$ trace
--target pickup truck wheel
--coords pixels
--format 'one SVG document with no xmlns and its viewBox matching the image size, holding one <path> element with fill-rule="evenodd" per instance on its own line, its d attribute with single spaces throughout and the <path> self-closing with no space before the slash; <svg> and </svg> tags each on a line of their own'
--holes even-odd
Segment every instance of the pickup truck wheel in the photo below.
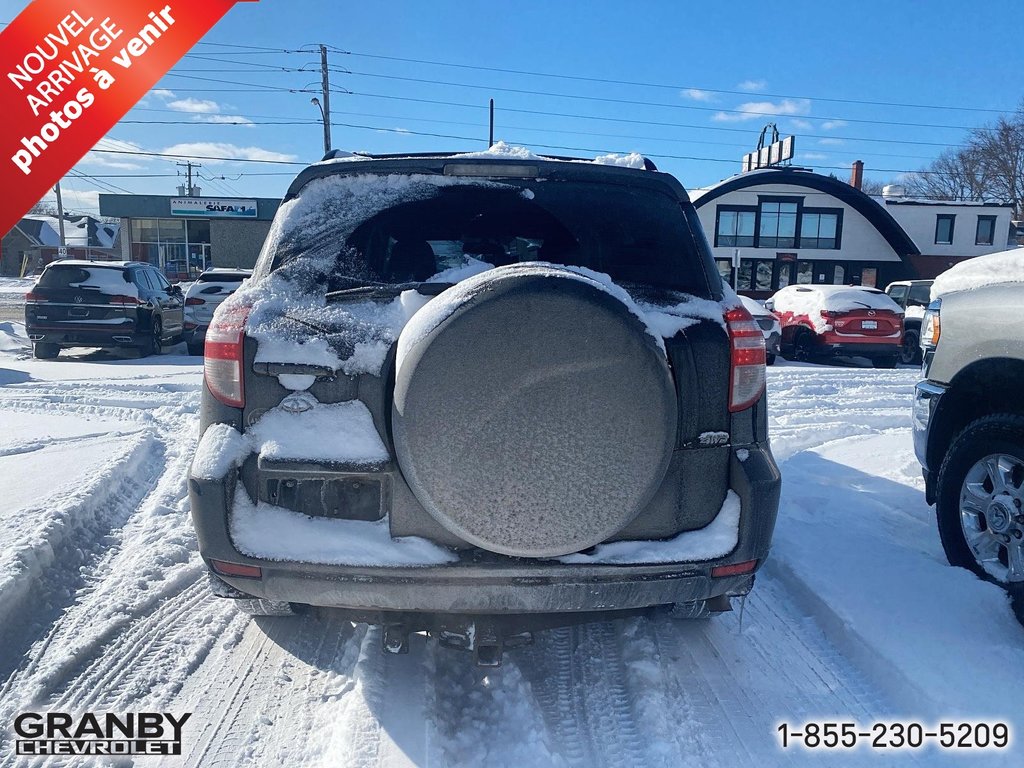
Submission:
<svg viewBox="0 0 1024 768">
<path fill-rule="evenodd" d="M 33 345 L 33 354 L 36 359 L 54 359 L 59 356 L 60 348 L 59 344 L 51 343 L 38 342 Z"/>
<path fill-rule="evenodd" d="M 498 553 L 522 557 L 554 557 L 584 550 L 618 533 L 639 514 L 661 484 L 673 451 L 678 420 L 676 390 L 662 345 L 622 301 L 594 281 L 558 267 L 526 264 L 498 268 L 449 288 L 419 311 L 405 328 L 399 341 L 392 423 L 396 455 L 404 478 L 423 508 L 445 528 L 471 544 Z"/>
<path fill-rule="evenodd" d="M 948 560 L 953 565 L 969 569 L 980 577 L 1001 585 L 1011 593 L 1018 611 L 1024 603 L 1024 417 L 1010 414 L 996 414 L 972 422 L 954 439 L 945 457 L 938 475 L 936 512 L 940 536 Z"/>
<path fill-rule="evenodd" d="M 901 347 L 899 361 L 905 364 L 919 364 L 921 361 L 921 351 L 918 332 L 911 330 L 907 330 L 904 335 Z"/>
</svg>

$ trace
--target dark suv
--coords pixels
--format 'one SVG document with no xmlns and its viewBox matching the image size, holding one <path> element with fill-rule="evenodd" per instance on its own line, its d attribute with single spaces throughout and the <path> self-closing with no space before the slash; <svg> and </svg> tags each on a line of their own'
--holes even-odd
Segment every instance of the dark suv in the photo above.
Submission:
<svg viewBox="0 0 1024 768">
<path fill-rule="evenodd" d="M 181 288 L 172 285 L 158 269 L 148 264 L 131 262 L 99 262 L 79 260 L 63 260 L 48 264 L 26 297 L 26 332 L 33 345 L 35 357 L 46 360 L 57 357 L 61 348 L 74 347 L 133 348 L 143 356 L 159 353 L 163 344 L 179 337 L 183 330 L 183 300 Z"/>
<path fill-rule="evenodd" d="M 921 335 L 922 321 L 929 303 L 932 280 L 897 281 L 887 286 L 886 292 L 904 311 L 904 332 L 899 362 L 906 364 L 920 364 L 922 360 L 921 345 Z"/>
<path fill-rule="evenodd" d="M 191 512 L 215 591 L 253 613 L 288 612 L 304 605 L 345 610 L 352 619 L 383 625 L 385 650 L 402 651 L 409 631 L 424 630 L 490 664 L 530 629 L 587 620 L 604 611 L 636 612 L 663 605 L 686 617 L 729 609 L 729 597 L 746 594 L 770 547 L 781 479 L 769 448 L 764 391 L 765 353 L 762 332 L 721 280 L 692 205 L 677 179 L 656 171 L 536 157 L 484 155 L 350 159 L 313 165 L 292 183 L 250 281 L 220 306 L 207 333 L 201 440 L 190 471 Z"/>
</svg>

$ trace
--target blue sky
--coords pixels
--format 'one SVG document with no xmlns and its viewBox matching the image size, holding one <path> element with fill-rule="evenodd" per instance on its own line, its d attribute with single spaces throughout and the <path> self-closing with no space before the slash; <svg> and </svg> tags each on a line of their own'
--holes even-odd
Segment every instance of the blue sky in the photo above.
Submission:
<svg viewBox="0 0 1024 768">
<path fill-rule="evenodd" d="M 1016 108 L 1023 94 L 1015 88 L 1024 63 L 1015 0 L 902 2 L 803 0 L 767 5 L 743 2 L 549 3 L 390 2 L 386 4 L 266 0 L 238 4 L 104 141 L 104 148 L 308 162 L 322 155 L 322 134 L 311 91 L 319 89 L 319 54 L 283 51 L 331 45 L 333 145 L 338 148 L 384 152 L 479 149 L 486 147 L 488 97 L 496 98 L 496 137 L 547 152 L 585 156 L 607 151 L 641 151 L 689 187 L 707 186 L 738 171 L 740 157 L 755 146 L 761 127 L 770 120 L 797 137 L 797 163 L 846 177 L 852 160 L 865 160 L 867 178 L 885 181 L 926 164 L 945 147 L 960 144 L 969 130 Z M 97 190 L 174 194 L 175 159 L 91 153 L 65 181 L 67 206 L 94 211 Z M 204 195 L 280 196 L 299 166 L 200 160 Z M 0 0 L 0 21 L 10 21 L 26 4 Z M 567 75 L 560 78 L 493 70 Z"/>
</svg>

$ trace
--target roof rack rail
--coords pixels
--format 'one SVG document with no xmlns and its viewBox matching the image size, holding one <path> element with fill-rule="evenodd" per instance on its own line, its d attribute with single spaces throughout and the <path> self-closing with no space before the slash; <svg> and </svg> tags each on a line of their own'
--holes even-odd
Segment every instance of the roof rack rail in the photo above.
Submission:
<svg viewBox="0 0 1024 768">
<path fill-rule="evenodd" d="M 323 156 L 322 161 L 355 157 L 370 159 L 427 158 L 442 158 L 458 156 L 467 153 L 448 151 L 422 152 L 388 153 L 352 152 L 339 149 L 332 149 Z M 586 158 L 567 156 L 542 154 L 537 156 L 545 160 L 584 162 L 591 162 L 594 158 Z M 645 170 L 654 171 L 659 169 L 647 156 L 643 157 Z M 493 159 L 506 159 L 499 156 Z"/>
</svg>

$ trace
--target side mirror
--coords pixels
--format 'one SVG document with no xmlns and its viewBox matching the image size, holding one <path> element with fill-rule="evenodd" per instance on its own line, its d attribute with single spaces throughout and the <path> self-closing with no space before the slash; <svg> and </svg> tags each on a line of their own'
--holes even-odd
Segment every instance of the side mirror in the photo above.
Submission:
<svg viewBox="0 0 1024 768">
<path fill-rule="evenodd" d="M 764 307 L 769 311 L 774 311 L 774 303 L 773 299 L 767 299 L 764 303 Z"/>
<path fill-rule="evenodd" d="M 182 289 L 181 289 L 180 285 L 174 284 L 169 287 L 168 292 L 170 295 L 179 296 L 183 295 Z"/>
</svg>

